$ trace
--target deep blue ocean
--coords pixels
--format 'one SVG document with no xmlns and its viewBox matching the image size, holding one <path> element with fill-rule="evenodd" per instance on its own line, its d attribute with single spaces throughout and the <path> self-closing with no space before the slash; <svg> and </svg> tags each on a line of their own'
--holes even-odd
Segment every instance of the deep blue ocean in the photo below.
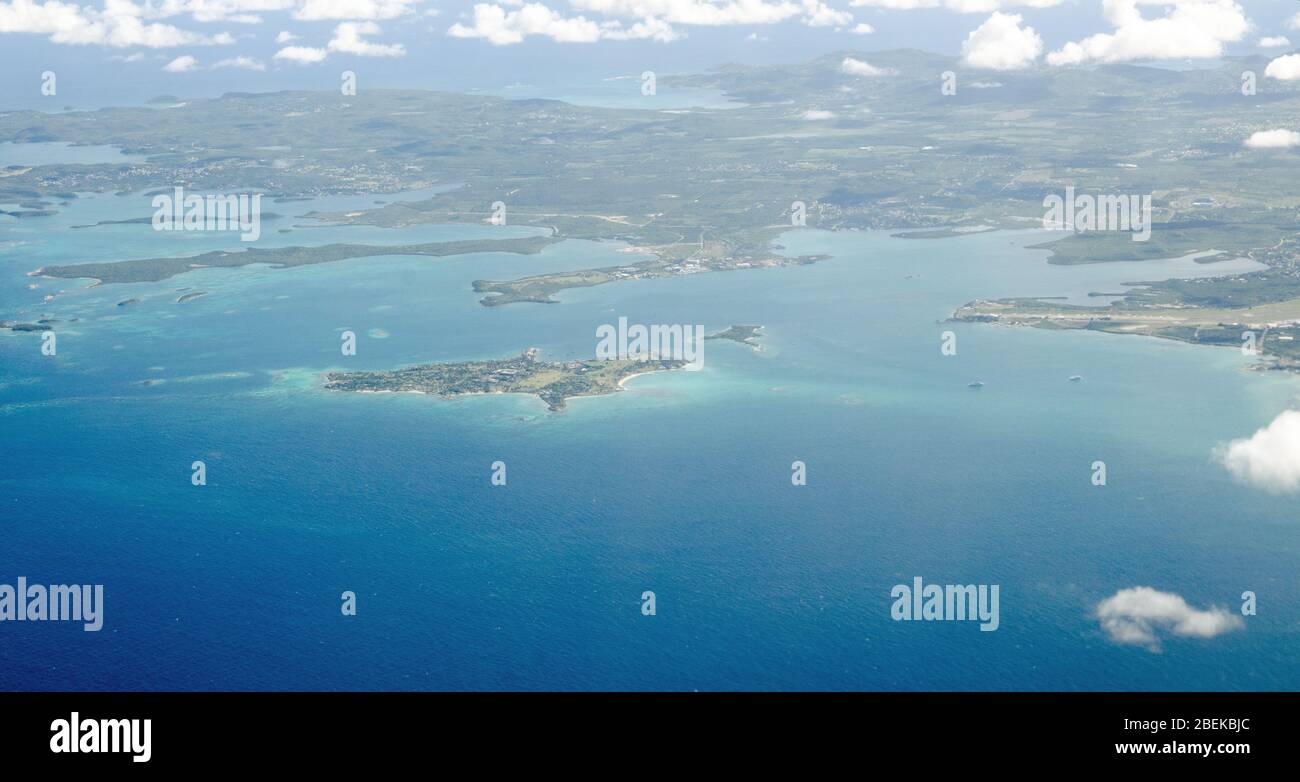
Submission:
<svg viewBox="0 0 1300 782">
<path fill-rule="evenodd" d="M 1067 296 L 1078 302 L 1136 280 L 1217 272 L 1190 260 L 1063 267 L 1047 265 L 1042 231 L 990 232 L 934 241 L 795 230 L 782 239 L 790 254 L 829 253 L 834 259 L 808 266 L 617 283 L 560 293 L 560 304 L 481 307 L 470 281 L 623 263 L 631 257 L 619 244 L 567 240 L 536 256 L 482 254 L 443 259 L 382 257 L 296 268 L 201 269 L 157 283 L 100 286 L 26 275 L 44 264 L 155 257 L 241 247 L 236 234 L 153 232 L 148 225 L 70 226 L 151 214 L 143 195 L 84 197 L 51 217 L 0 221 L 0 319 L 57 318 L 58 355 L 41 356 L 39 335 L 0 331 L 0 581 L 104 584 L 104 630 L 90 634 L 74 623 L 0 623 L 0 689 L 440 689 L 1293 690 L 1300 686 L 1300 521 L 1295 500 L 1233 482 L 1213 450 L 1268 423 L 1296 398 L 1300 377 L 1251 371 L 1240 352 L 1134 337 L 941 322 L 974 297 Z M 320 372 L 508 356 L 535 345 L 547 360 L 593 356 L 596 328 L 624 316 L 638 323 L 763 324 L 762 351 L 725 341 L 707 342 L 704 370 L 638 377 L 621 394 L 576 400 L 558 415 L 530 396 L 489 396 L 446 401 L 420 395 L 350 395 L 320 390 Z M 1260 608 L 1239 630 L 1211 638 L 1163 637 L 1159 651 L 1112 641 L 1094 616 L 1099 600 L 1136 585 L 1180 594 L 1193 606 L 1238 609 L 1242 591 L 1256 591 Z M 262 205 L 287 217 L 264 225 L 260 247 L 340 241 L 386 243 L 528 235 L 532 229 L 487 226 L 323 227 L 297 216 L 312 210 L 360 209 L 388 196 Z M 889 589 L 918 575 L 931 583 L 1000 585 L 1000 629 L 984 633 L 972 622 L 893 622 Z M 340 331 L 360 336 L 356 357 L 339 355 Z M 207 462 L 208 486 L 190 485 L 192 461 Z M 491 463 L 507 462 L 507 486 L 491 486 Z M 793 460 L 807 463 L 808 485 L 791 485 Z M 957 356 L 939 353 L 944 330 L 957 333 Z M 340 613 L 342 591 L 357 593 L 357 616 Z M 1093 461 L 1107 462 L 1107 486 L 1091 485 Z M 643 591 L 656 592 L 657 615 L 641 615 Z"/>
</svg>

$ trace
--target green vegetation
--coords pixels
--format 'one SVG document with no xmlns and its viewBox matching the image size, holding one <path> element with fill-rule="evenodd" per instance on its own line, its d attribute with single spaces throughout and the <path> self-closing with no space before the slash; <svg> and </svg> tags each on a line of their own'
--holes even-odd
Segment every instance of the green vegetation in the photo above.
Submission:
<svg viewBox="0 0 1300 782">
<path fill-rule="evenodd" d="M 425 200 L 320 217 L 340 223 L 387 225 L 486 221 L 494 201 L 506 202 L 510 224 L 548 227 L 559 237 L 623 240 L 669 265 L 699 255 L 711 270 L 734 268 L 739 258 L 771 258 L 773 238 L 792 227 L 792 203 L 805 203 L 809 227 L 922 229 L 918 236 L 951 236 L 969 229 L 1041 225 L 1044 196 L 1072 185 L 1081 192 L 1153 194 L 1156 223 L 1150 243 L 1132 243 L 1125 234 L 1066 234 L 1050 243 L 1055 263 L 1145 259 L 1212 250 L 1250 256 L 1294 274 L 1295 252 L 1288 235 L 1300 197 L 1291 193 L 1293 152 L 1245 150 L 1241 144 L 1253 130 L 1287 126 L 1300 106 L 1298 87 L 1270 79 L 1257 96 L 1240 95 L 1239 73 L 1267 65 L 1263 57 L 1234 58 L 1211 70 L 1174 71 L 1136 66 L 1052 68 L 992 75 L 966 70 L 957 60 L 913 51 L 842 53 L 791 66 L 728 66 L 702 75 L 664 78 L 660 88 L 716 88 L 749 103 L 737 108 L 662 112 L 649 96 L 643 109 L 582 107 L 559 102 L 374 89 L 357 96 L 317 93 L 234 94 L 175 106 L 64 113 L 11 112 L 0 114 L 0 140 L 110 144 L 147 157 L 147 163 L 18 167 L 0 178 L 0 202 L 29 203 L 86 190 L 139 192 L 186 182 L 192 189 L 224 192 L 255 190 L 282 202 L 325 193 L 391 193 L 441 182 L 458 186 Z M 560 278 L 483 282 L 481 289 L 507 301 L 545 301 L 567 284 L 601 284 L 608 270 L 581 270 Z M 887 71 L 887 76 L 863 77 L 842 73 L 839 63 L 850 55 Z M 957 95 L 941 95 L 938 76 L 947 69 L 958 73 Z"/>
<path fill-rule="evenodd" d="M 483 252 L 503 252 L 533 254 L 560 240 L 552 237 L 527 237 L 496 240 L 469 240 L 393 246 L 334 244 L 317 247 L 292 247 L 265 249 L 251 248 L 237 252 L 215 251 L 189 257 L 148 259 L 118 262 L 47 266 L 37 270 L 40 275 L 59 278 L 95 278 L 102 284 L 125 283 L 163 280 L 198 268 L 228 268 L 256 264 L 265 264 L 282 268 L 332 262 L 364 257 L 402 255 L 441 257 Z"/>
<path fill-rule="evenodd" d="M 426 199 L 407 203 L 376 197 L 371 208 L 313 216 L 331 224 L 392 226 L 489 222 L 495 201 L 506 204 L 508 224 L 549 229 L 545 239 L 385 247 L 336 245 L 49 267 L 45 274 L 123 282 L 163 279 L 197 266 L 297 265 L 385 254 L 441 255 L 484 251 L 536 252 L 547 243 L 572 238 L 625 242 L 636 255 L 627 265 L 474 282 L 486 305 L 553 301 L 558 291 L 613 282 L 815 262 L 780 255 L 779 237 L 799 224 L 830 230 L 887 229 L 934 241 L 978 230 L 1042 227 L 1045 197 L 1074 186 L 1080 194 L 1150 195 L 1154 222 L 1149 242 L 1134 242 L 1127 232 L 1045 234 L 1053 264 L 1137 261 L 1211 252 L 1202 262 L 1241 256 L 1265 264 L 1265 271 L 1213 279 L 1154 282 L 1108 307 L 1080 309 L 1016 301 L 958 314 L 971 319 L 1029 318 L 1044 327 L 1120 328 L 1151 333 L 1242 321 L 1269 324 L 1300 316 L 1300 256 L 1295 229 L 1300 197 L 1293 188 L 1297 151 L 1245 149 L 1244 142 L 1255 131 L 1293 126 L 1300 109 L 1300 83 L 1265 79 L 1257 96 L 1240 94 L 1241 71 L 1264 72 L 1267 57 L 1227 58 L 1206 70 L 1172 70 L 1130 65 L 1038 69 L 994 74 L 966 69 L 957 59 L 907 51 L 841 52 L 801 64 L 723 67 L 704 74 L 662 78 L 659 89 L 712 88 L 747 103 L 728 109 L 660 110 L 652 95 L 638 108 L 581 107 L 553 101 L 393 90 L 344 97 L 330 93 L 233 94 L 173 106 L 49 114 L 26 111 L 0 113 L 0 141 L 54 141 L 114 145 L 146 158 L 145 163 L 9 167 L 0 173 L 0 202 L 48 209 L 82 191 L 146 192 L 183 182 L 196 191 L 264 193 L 278 203 L 329 193 L 387 194 L 439 184 L 452 186 Z M 863 77 L 842 72 L 845 57 L 868 61 L 885 75 Z M 941 94 L 940 73 L 956 72 L 957 94 Z"/>
<path fill-rule="evenodd" d="M 677 369 L 687 364 L 678 360 L 604 360 L 594 359 L 556 363 L 536 361 L 536 349 L 529 349 L 517 357 L 508 359 L 420 365 L 391 371 L 367 372 L 332 372 L 325 375 L 324 387 L 331 390 L 378 393 L 423 393 L 448 398 L 469 394 L 508 393 L 534 394 L 543 400 L 551 411 L 564 410 L 567 398 L 615 393 L 622 390 L 622 382 L 636 374 Z"/>
<path fill-rule="evenodd" d="M 748 255 L 690 258 L 677 262 L 660 259 L 639 262 L 623 266 L 545 274 L 508 281 L 495 281 L 477 280 L 473 282 L 473 290 L 492 294 L 480 300 L 484 306 L 496 306 L 525 301 L 544 303 L 556 303 L 551 295 L 567 288 L 589 287 L 621 280 L 653 279 L 716 271 L 726 271 L 808 264 L 829 258 L 823 255 L 791 257 L 777 256 L 758 258 Z"/>
<path fill-rule="evenodd" d="M 705 340 L 725 339 L 734 341 L 758 349 L 758 340 L 761 336 L 762 325 L 732 325 L 731 327 L 723 331 L 705 336 Z"/>
</svg>

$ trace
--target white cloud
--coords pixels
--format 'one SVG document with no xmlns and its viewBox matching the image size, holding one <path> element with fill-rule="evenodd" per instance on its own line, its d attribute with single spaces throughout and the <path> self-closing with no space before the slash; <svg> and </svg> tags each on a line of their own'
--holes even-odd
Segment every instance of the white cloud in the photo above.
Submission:
<svg viewBox="0 0 1300 782">
<path fill-rule="evenodd" d="M 238 56 L 233 58 L 223 59 L 213 64 L 212 68 L 216 69 L 225 68 L 233 68 L 257 71 L 265 71 L 265 65 L 260 61 L 255 58 L 244 56 Z"/>
<path fill-rule="evenodd" d="M 103 9 L 66 0 L 0 0 L 0 32 L 45 34 L 58 43 L 160 48 L 234 43 L 234 37 L 226 32 L 210 35 L 185 30 L 158 20 L 184 16 L 201 23 L 260 24 L 268 13 L 284 13 L 299 21 L 374 22 L 412 15 L 437 16 L 437 9 L 421 10 L 422 0 L 103 0 Z M 674 41 L 681 37 L 674 24 L 711 26 L 768 24 L 797 19 L 806 25 L 864 34 L 873 31 L 870 25 L 856 23 L 851 12 L 834 7 L 829 0 L 569 0 L 569 6 L 588 15 L 568 16 L 549 7 L 544 0 L 491 0 L 474 5 L 471 21 L 453 24 L 449 33 L 456 37 L 482 38 L 499 45 L 517 43 L 532 35 L 563 42 L 589 42 L 601 40 L 637 40 Z M 405 51 L 398 46 L 367 42 L 352 28 L 344 28 L 324 50 L 375 56 L 398 56 Z M 320 61 L 319 52 L 287 45 L 299 37 L 285 29 L 276 38 L 287 60 Z"/>
<path fill-rule="evenodd" d="M 474 6 L 472 27 L 456 23 L 447 31 L 450 36 L 465 38 L 483 38 L 495 45 L 507 45 L 519 43 L 527 36 L 536 35 L 547 37 L 559 42 L 594 42 L 600 39 L 600 25 L 581 16 L 566 18 L 541 3 L 524 3 L 518 10 L 508 11 L 499 5 L 480 3 Z"/>
<path fill-rule="evenodd" d="M 890 69 L 877 67 L 866 62 L 849 57 L 845 57 L 840 64 L 840 71 L 845 74 L 857 76 L 874 76 L 887 75 L 894 72 Z"/>
<path fill-rule="evenodd" d="M 179 73 L 194 70 L 197 66 L 197 60 L 193 56 L 187 55 L 182 55 L 172 60 L 164 66 L 162 70 L 173 73 Z"/>
<path fill-rule="evenodd" d="M 1286 26 L 1290 29 L 1300 30 L 1300 13 L 1296 13 L 1296 14 L 1289 18 Z"/>
<path fill-rule="evenodd" d="M 1290 54 L 1272 60 L 1265 69 L 1265 76 L 1287 81 L 1300 79 L 1300 54 Z"/>
<path fill-rule="evenodd" d="M 893 10 L 911 10 L 943 7 L 961 13 L 986 13 L 1014 7 L 1045 8 L 1060 4 L 1064 0 L 852 0 L 850 5 L 856 7 L 870 7 Z"/>
<path fill-rule="evenodd" d="M 833 119 L 837 116 L 832 111 L 811 109 L 805 111 L 800 115 L 800 119 L 807 121 L 819 121 Z"/>
<path fill-rule="evenodd" d="M 1073 65 L 1092 61 L 1107 63 L 1146 59 L 1212 58 L 1222 55 L 1225 43 L 1239 41 L 1251 27 L 1244 11 L 1234 0 L 1103 0 L 1103 16 L 1116 31 L 1106 34 L 1098 34 L 1068 44 L 1047 56 L 1050 65 Z M 1140 6 L 1158 6 L 1166 12 L 1163 16 L 1150 19 L 1143 17 Z"/>
<path fill-rule="evenodd" d="M 823 0 L 568 0 L 573 8 L 623 20 L 660 20 L 668 25 L 703 26 L 761 25 L 777 23 L 798 17 L 804 25 L 812 27 L 833 27 L 840 31 L 852 28 L 855 22 L 850 12 L 834 8 Z"/>
<path fill-rule="evenodd" d="M 875 31 L 872 25 L 865 23 L 858 23 L 848 31 L 854 34 L 864 35 L 874 33 Z"/>
<path fill-rule="evenodd" d="M 830 27 L 845 28 L 855 23 L 851 13 L 834 9 L 820 0 L 801 0 L 804 11 L 803 24 L 812 27 Z"/>
<path fill-rule="evenodd" d="M 1278 415 L 1271 423 L 1255 432 L 1251 437 L 1235 440 L 1216 450 L 1216 455 L 1220 461 L 1237 480 L 1275 494 L 1292 493 L 1300 489 L 1300 411 L 1288 410 Z M 1251 141 L 1262 136 L 1261 142 L 1253 145 L 1248 140 L 1247 145 L 1257 148 L 1273 148 L 1293 146 L 1300 143 L 1300 134 L 1283 129 L 1253 134 Z"/>
<path fill-rule="evenodd" d="M 386 20 L 396 18 L 411 13 L 417 0 L 303 0 L 301 6 L 292 14 L 295 19 L 306 21 L 333 20 Z"/>
<path fill-rule="evenodd" d="M 1259 131 L 1252 134 L 1245 143 L 1246 147 L 1254 149 L 1288 148 L 1300 145 L 1300 133 L 1283 129 L 1276 129 L 1265 131 Z"/>
<path fill-rule="evenodd" d="M 169 24 L 145 21 L 146 9 L 126 0 L 105 0 L 103 7 L 81 6 L 56 0 L 41 2 L 34 0 L 0 0 L 0 33 L 21 33 L 47 35 L 52 42 L 63 44 L 98 45 L 120 48 L 133 47 L 158 48 L 226 43 L 225 36 L 210 37 L 178 28 Z"/>
<path fill-rule="evenodd" d="M 364 40 L 362 36 L 381 34 L 381 28 L 373 22 L 345 22 L 337 25 L 334 35 L 327 46 L 329 51 L 374 57 L 399 57 L 405 55 L 405 47 L 400 44 L 387 45 L 374 43 Z"/>
<path fill-rule="evenodd" d="M 569 0 L 571 6 L 579 10 L 589 11 L 612 17 L 638 19 L 653 17 L 669 23 L 691 26 L 716 26 L 770 24 L 786 20 L 807 12 L 803 5 L 787 0 L 768 2 L 760 0 Z"/>
<path fill-rule="evenodd" d="M 403 44 L 381 44 L 366 40 L 366 36 L 378 35 L 383 31 L 376 23 L 369 21 L 341 22 L 336 26 L 332 37 L 324 47 L 312 47 L 296 45 L 283 47 L 273 55 L 273 59 L 284 60 L 301 64 L 310 64 L 322 62 L 332 53 L 338 53 L 369 57 L 401 57 L 407 53 Z M 295 40 L 298 36 L 283 31 L 277 38 L 278 42 Z"/>
<path fill-rule="evenodd" d="M 1033 63 L 1043 51 L 1042 39 L 1030 26 L 1021 27 L 1022 16 L 999 13 L 994 13 L 979 27 L 970 33 L 962 45 L 962 62 L 971 67 L 998 70 L 1011 70 L 1023 68 Z"/>
<path fill-rule="evenodd" d="M 1100 602 L 1096 608 L 1096 614 L 1104 631 L 1117 643 L 1140 645 L 1153 652 L 1160 651 L 1160 632 L 1168 632 L 1180 637 L 1211 638 L 1244 627 L 1244 620 L 1217 606 L 1202 611 L 1192 607 L 1178 594 L 1158 591 L 1150 587 L 1135 587 L 1120 590 L 1114 595 Z"/>
<path fill-rule="evenodd" d="M 1287 37 L 1283 36 L 1267 36 L 1259 39 L 1258 44 L 1259 48 L 1273 48 L 1290 46 L 1291 43 Z"/>
<path fill-rule="evenodd" d="M 474 4 L 472 25 L 454 24 L 448 30 L 449 35 L 462 38 L 482 38 L 496 45 L 509 45 L 519 43 L 529 36 L 540 36 L 564 43 L 589 43 L 601 40 L 622 40 L 649 39 L 663 42 L 675 40 L 679 37 L 668 22 L 651 14 L 626 27 L 619 21 L 596 22 L 583 16 L 565 17 L 540 3 L 526 2 L 519 5 L 517 9 L 508 11 L 500 5 L 484 3 Z"/>
<path fill-rule="evenodd" d="M 273 59 L 280 60 L 285 60 L 302 64 L 318 63 L 326 59 L 328 52 L 323 48 L 296 46 L 289 46 L 280 49 L 273 55 Z"/>
<path fill-rule="evenodd" d="M 162 18 L 185 14 L 199 22 L 231 22 L 247 24 L 258 24 L 263 20 L 259 14 L 266 12 L 288 10 L 295 6 L 296 0 L 145 0 L 144 7 L 147 15 Z"/>
<path fill-rule="evenodd" d="M 673 29 L 669 23 L 650 17 L 624 28 L 617 22 L 602 22 L 602 38 L 610 40 L 631 40 L 648 39 L 660 42 L 670 42 L 683 37 Z"/>
</svg>

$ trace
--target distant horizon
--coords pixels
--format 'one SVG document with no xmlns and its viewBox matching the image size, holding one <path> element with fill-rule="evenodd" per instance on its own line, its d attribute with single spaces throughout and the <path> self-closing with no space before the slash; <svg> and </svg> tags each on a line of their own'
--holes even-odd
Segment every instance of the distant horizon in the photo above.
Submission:
<svg viewBox="0 0 1300 782">
<path fill-rule="evenodd" d="M 533 83 L 519 82 L 480 85 L 461 89 L 450 87 L 385 85 L 368 87 L 368 91 L 395 93 L 420 93 L 496 97 L 506 100 L 549 100 L 567 102 L 561 92 L 565 90 L 590 88 L 609 82 L 637 79 L 639 73 L 627 72 L 596 76 L 577 77 Z M 160 92 L 128 101 L 112 102 L 97 105 L 48 107 L 49 98 L 29 106 L 8 108 L 0 107 L 0 114 L 27 112 L 57 114 L 72 111 L 98 111 L 119 108 L 166 107 L 164 99 L 182 102 L 219 100 L 232 97 L 295 94 L 337 94 L 338 88 L 331 80 L 327 87 L 279 87 L 260 90 L 234 89 L 213 93 Z M 1189 60 L 1151 60 L 1069 66 L 1077 70 L 1102 70 L 1113 67 L 1142 68 L 1179 72 L 1213 71 L 1231 62 L 1259 60 L 1268 61 L 1282 55 L 1300 51 L 1300 36 L 1292 49 L 1272 53 L 1248 52 L 1229 54 L 1213 59 Z M 828 51 L 786 65 L 805 65 L 833 57 L 857 55 L 867 57 L 913 52 L 952 61 L 957 67 L 961 67 L 959 56 L 909 47 L 883 49 L 847 48 Z M 661 81 L 669 78 L 705 75 L 730 68 L 755 69 L 780 66 L 774 63 L 730 61 L 690 70 L 656 72 Z M 510 90 L 546 90 L 554 93 L 511 96 Z M 996 76 L 998 71 L 965 67 L 969 70 Z M 657 97 L 664 98 L 672 93 L 661 87 Z M 327 81 L 337 78 L 337 74 L 329 72 Z M 651 111 L 664 107 L 646 107 Z"/>
<path fill-rule="evenodd" d="M 473 2 L 441 3 L 401 0 L 333 4 L 327 12 L 313 6 L 294 7 L 306 0 L 231 0 L 216 14 L 205 5 L 178 0 L 168 12 L 140 13 L 144 30 L 114 31 L 97 28 L 50 35 L 65 22 L 30 18 L 0 1 L 0 67 L 12 77 L 0 81 L 0 109 L 93 108 L 138 104 L 163 93 L 199 99 L 233 92 L 331 89 L 342 70 L 356 71 L 363 87 L 446 91 L 505 90 L 517 85 L 548 90 L 648 70 L 660 73 L 698 73 L 728 64 L 756 66 L 805 62 L 835 51 L 874 53 L 914 49 L 949 57 L 959 56 L 969 37 L 998 17 L 1017 19 L 1012 36 L 1027 30 L 1040 39 L 1040 63 L 1066 45 L 1116 29 L 1103 17 L 1101 0 L 992 0 L 978 3 L 934 0 L 802 0 L 802 6 L 781 0 L 759 0 L 743 12 L 700 0 L 642 4 L 572 0 L 528 8 L 550 8 L 554 21 L 536 25 L 514 42 L 449 34 L 458 25 L 462 35 L 488 35 L 474 21 Z M 1261 39 L 1300 38 L 1294 19 L 1300 6 L 1259 0 L 1222 1 L 1238 9 L 1242 30 L 1213 32 L 1216 41 L 1188 41 L 1164 47 L 1172 67 L 1192 67 L 1217 58 L 1252 55 L 1277 56 L 1296 49 L 1293 43 L 1262 48 Z M 614 39 L 601 32 L 601 40 L 588 42 L 562 25 L 582 19 L 630 32 L 631 18 L 618 9 L 643 7 L 681 9 L 668 12 L 695 23 L 672 23 L 670 39 Z M 48 70 L 59 75 L 57 97 L 40 94 L 40 75 Z M 1138 7 L 1146 20 L 1159 18 L 1162 7 L 1145 3 Z M 770 23 L 745 22 L 763 8 Z M 1016 39 L 998 40 L 997 47 L 1015 49 Z M 1143 62 L 1143 58 L 1117 53 L 1123 62 Z M 519 4 L 487 5 L 510 10 Z"/>
</svg>

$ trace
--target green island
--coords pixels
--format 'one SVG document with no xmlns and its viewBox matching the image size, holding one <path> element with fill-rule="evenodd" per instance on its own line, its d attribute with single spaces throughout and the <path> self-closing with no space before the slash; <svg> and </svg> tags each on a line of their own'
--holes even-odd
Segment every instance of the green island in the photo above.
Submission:
<svg viewBox="0 0 1300 782">
<path fill-rule="evenodd" d="M 493 394 L 516 393 L 536 395 L 543 400 L 551 411 L 563 411 L 569 398 L 609 394 L 621 391 L 624 382 L 633 376 L 654 372 L 680 369 L 688 362 L 677 360 L 610 360 L 592 359 L 557 362 L 537 361 L 537 349 L 531 347 L 518 356 L 500 360 L 424 364 L 390 371 L 333 372 L 325 374 L 324 387 L 329 390 L 367 393 L 415 393 L 435 395 L 445 399 L 471 394 Z"/>
<path fill-rule="evenodd" d="M 26 218 L 51 216 L 58 213 L 56 210 L 46 209 L 30 209 L 8 210 L 0 209 L 0 215 L 3 215 L 20 219 Z"/>
<path fill-rule="evenodd" d="M 522 254 L 534 254 L 560 240 L 553 237 L 538 236 L 495 240 L 468 240 L 387 246 L 348 244 L 333 244 L 316 247 L 251 248 L 236 252 L 213 251 L 195 256 L 147 259 L 104 263 L 47 266 L 33 271 L 33 275 L 58 278 L 94 278 L 101 284 L 148 282 L 162 280 L 199 268 L 227 268 L 258 264 L 264 264 L 282 268 L 302 266 L 376 256 L 401 255 L 439 257 L 486 252 L 508 252 Z"/>
<path fill-rule="evenodd" d="M 73 229 L 87 229 L 106 226 L 121 225 L 151 225 L 154 218 L 151 216 L 111 220 L 101 220 L 91 224 L 69 226 Z M 257 218 L 261 221 L 269 221 L 282 219 L 282 215 L 271 212 L 260 212 Z"/>
<path fill-rule="evenodd" d="M 760 325 L 733 325 L 726 330 L 705 336 L 706 340 L 722 339 L 734 341 L 751 347 L 757 350 L 762 350 L 757 341 L 763 335 L 759 332 L 764 328 Z"/>
<path fill-rule="evenodd" d="M 5 320 L 0 322 L 0 329 L 10 330 L 16 332 L 41 332 L 51 330 L 50 322 L 28 323 Z"/>
</svg>

